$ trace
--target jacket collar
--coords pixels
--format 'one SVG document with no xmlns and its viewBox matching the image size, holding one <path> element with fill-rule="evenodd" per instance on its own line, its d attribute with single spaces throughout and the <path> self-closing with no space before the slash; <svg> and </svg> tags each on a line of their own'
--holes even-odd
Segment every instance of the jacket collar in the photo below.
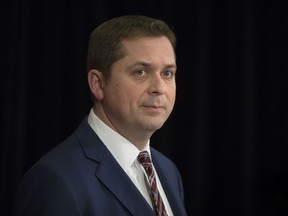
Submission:
<svg viewBox="0 0 288 216">
<path fill-rule="evenodd" d="M 132 215 L 146 216 L 155 215 L 154 212 L 125 172 L 117 162 L 109 151 L 96 134 L 93 130 L 88 123 L 87 119 L 86 117 L 76 131 L 76 135 L 80 143 L 87 158 L 91 160 L 95 161 L 95 167 L 98 163 L 96 170 L 95 177 L 105 185 L 111 192 L 123 205 Z"/>
</svg>

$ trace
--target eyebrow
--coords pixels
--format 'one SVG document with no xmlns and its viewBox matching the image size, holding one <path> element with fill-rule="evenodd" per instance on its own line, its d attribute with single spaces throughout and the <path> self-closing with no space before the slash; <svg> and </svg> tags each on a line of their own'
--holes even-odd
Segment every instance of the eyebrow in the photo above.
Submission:
<svg viewBox="0 0 288 216">
<path fill-rule="evenodd" d="M 128 67 L 131 68 L 137 66 L 142 66 L 149 67 L 153 66 L 149 63 L 141 61 L 139 61 L 135 63 Z M 163 68 L 172 68 L 177 69 L 177 65 L 175 64 L 168 64 Z"/>
</svg>

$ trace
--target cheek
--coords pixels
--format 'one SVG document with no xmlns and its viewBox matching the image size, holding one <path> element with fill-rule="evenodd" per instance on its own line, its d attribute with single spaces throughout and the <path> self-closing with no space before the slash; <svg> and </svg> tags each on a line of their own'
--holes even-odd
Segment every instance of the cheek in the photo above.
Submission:
<svg viewBox="0 0 288 216">
<path fill-rule="evenodd" d="M 112 84 L 109 91 L 110 97 L 114 100 L 116 100 L 115 103 L 118 102 L 122 104 L 124 103 L 128 103 L 132 101 L 137 97 L 137 93 L 139 92 L 139 87 L 135 86 L 128 85 L 124 85 L 123 83 L 116 82 Z"/>
<path fill-rule="evenodd" d="M 175 87 L 171 87 L 169 90 L 169 95 L 168 93 L 169 96 L 168 97 L 170 98 L 171 102 L 175 102 L 176 96 L 176 88 Z"/>
<path fill-rule="evenodd" d="M 121 101 L 121 94 L 122 90 L 120 88 L 118 83 L 117 82 L 113 83 L 111 82 L 105 86 L 104 87 L 103 92 L 104 90 L 104 97 L 106 101 L 108 101 L 113 104 L 118 102 Z"/>
<path fill-rule="evenodd" d="M 175 104 L 176 98 L 174 94 L 173 98 L 172 96 L 170 100 L 171 108 L 172 110 Z"/>
</svg>

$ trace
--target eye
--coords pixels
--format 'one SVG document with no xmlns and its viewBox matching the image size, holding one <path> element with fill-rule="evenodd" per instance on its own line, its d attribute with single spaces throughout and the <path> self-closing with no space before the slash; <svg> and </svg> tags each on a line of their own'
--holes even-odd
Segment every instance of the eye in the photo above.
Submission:
<svg viewBox="0 0 288 216">
<path fill-rule="evenodd" d="M 164 70 L 161 74 L 164 78 L 173 79 L 171 78 L 175 77 L 175 72 L 171 70 L 167 70 L 165 72 Z"/>
<path fill-rule="evenodd" d="M 138 69 L 140 70 L 136 70 L 134 74 L 135 74 L 135 75 L 140 77 L 145 75 L 146 73 L 147 72 L 143 69 Z"/>
</svg>

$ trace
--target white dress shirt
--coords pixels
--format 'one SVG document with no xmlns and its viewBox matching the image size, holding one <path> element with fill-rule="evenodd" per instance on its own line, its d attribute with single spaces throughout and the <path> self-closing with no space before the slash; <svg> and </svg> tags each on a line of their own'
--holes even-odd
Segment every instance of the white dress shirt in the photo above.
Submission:
<svg viewBox="0 0 288 216">
<path fill-rule="evenodd" d="M 91 108 L 88 118 L 88 123 L 111 153 L 119 164 L 127 174 L 131 180 L 135 185 L 152 208 L 151 200 L 146 186 L 146 182 L 145 178 L 147 178 L 146 173 L 142 165 L 138 162 L 137 157 L 140 152 L 132 143 L 118 133 L 112 129 L 96 116 Z M 157 174 L 156 170 L 154 168 L 158 189 L 160 194 L 162 198 L 168 215 L 173 216 L 173 214 L 170 206 Z M 147 144 L 143 150 L 147 150 L 151 158 L 150 149 L 150 144 L 148 140 Z M 153 161 L 153 158 L 150 159 Z"/>
</svg>

